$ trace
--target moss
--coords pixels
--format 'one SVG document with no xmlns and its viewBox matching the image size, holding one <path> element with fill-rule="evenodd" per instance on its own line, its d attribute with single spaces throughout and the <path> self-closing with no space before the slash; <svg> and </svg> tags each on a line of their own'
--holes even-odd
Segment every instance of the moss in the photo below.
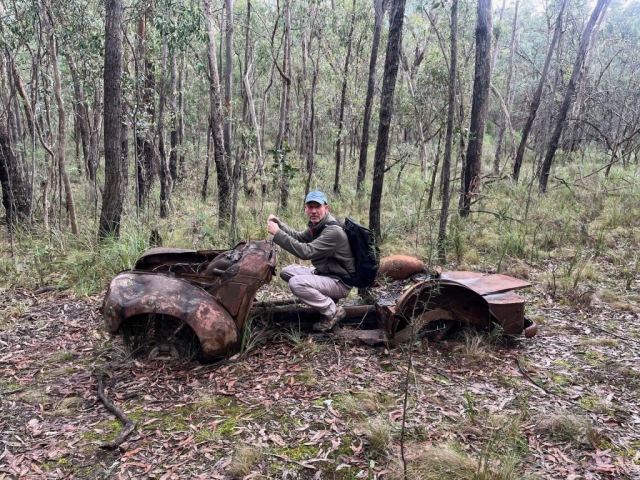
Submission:
<svg viewBox="0 0 640 480">
<path fill-rule="evenodd" d="M 70 352 L 65 351 L 58 354 L 50 358 L 49 361 L 53 363 L 59 363 L 67 361 L 73 359 L 76 355 Z"/>
<path fill-rule="evenodd" d="M 296 381 L 305 385 L 312 386 L 310 385 L 315 385 L 317 382 L 315 375 L 315 373 L 311 370 L 307 370 L 299 374 L 294 377 Z"/>
<path fill-rule="evenodd" d="M 565 377 L 557 375 L 553 375 L 551 378 L 554 384 L 559 386 L 566 385 L 570 384 L 569 380 Z"/>
<path fill-rule="evenodd" d="M 380 364 L 380 368 L 385 372 L 392 372 L 396 370 L 394 366 L 391 362 L 385 362 Z"/>
<path fill-rule="evenodd" d="M 115 439 L 122 428 L 122 422 L 116 419 L 112 420 L 104 420 L 95 425 L 93 425 L 91 429 L 80 433 L 81 438 L 89 442 L 95 442 L 106 443 Z M 98 431 L 102 429 L 102 433 Z"/>
<path fill-rule="evenodd" d="M 554 365 L 565 368 L 569 368 L 569 369 L 573 367 L 573 365 L 563 360 L 555 360 L 551 363 Z"/>
<path fill-rule="evenodd" d="M 286 447 L 273 450 L 275 454 L 283 456 L 293 461 L 299 461 L 315 457 L 321 447 L 308 445 L 300 444 L 295 447 Z"/>
</svg>

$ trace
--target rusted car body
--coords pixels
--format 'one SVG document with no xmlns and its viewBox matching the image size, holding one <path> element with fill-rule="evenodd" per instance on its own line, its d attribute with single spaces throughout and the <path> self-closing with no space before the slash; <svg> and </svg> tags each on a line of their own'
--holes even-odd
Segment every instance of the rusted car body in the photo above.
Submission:
<svg viewBox="0 0 640 480">
<path fill-rule="evenodd" d="M 260 286 L 270 281 L 275 267 L 276 254 L 274 243 L 266 241 L 255 241 L 240 244 L 232 250 L 214 250 L 200 251 L 166 248 L 155 248 L 148 251 L 137 261 L 134 270 L 120 273 L 110 284 L 102 308 L 108 332 L 117 334 L 126 321 L 145 324 L 145 317 L 154 316 L 154 320 L 179 319 L 176 329 L 188 325 L 198 338 L 200 345 L 199 358 L 205 361 L 231 353 L 239 347 L 242 332 L 256 293 Z"/>
<path fill-rule="evenodd" d="M 276 246 L 270 241 L 254 241 L 237 245 L 233 250 L 214 250 L 200 251 L 164 248 L 152 248 L 138 260 L 134 270 L 120 273 L 110 284 L 102 309 L 108 331 L 113 334 L 122 333 L 130 327 L 150 327 L 155 335 L 133 343 L 134 348 L 148 342 L 154 346 L 156 353 L 174 353 L 168 345 L 186 331 L 195 335 L 199 344 L 199 360 L 207 361 L 234 353 L 239 349 L 245 323 L 250 314 L 268 316 L 273 319 L 286 317 L 316 321 L 319 313 L 309 308 L 281 302 L 277 304 L 253 301 L 258 289 L 270 281 L 275 270 Z M 514 291 L 531 285 L 527 282 L 501 274 L 487 275 L 462 271 L 425 274 L 418 260 L 410 257 L 398 256 L 391 261 L 381 261 L 391 276 L 370 291 L 374 298 L 368 305 L 345 305 L 347 324 L 358 324 L 361 328 L 336 330 L 333 334 L 351 339 L 358 339 L 369 344 L 383 343 L 395 345 L 417 336 L 441 339 L 456 324 L 471 324 L 488 328 L 498 324 L 506 334 L 524 334 L 527 338 L 536 335 L 537 326 L 526 319 L 524 313 L 524 299 Z"/>
</svg>

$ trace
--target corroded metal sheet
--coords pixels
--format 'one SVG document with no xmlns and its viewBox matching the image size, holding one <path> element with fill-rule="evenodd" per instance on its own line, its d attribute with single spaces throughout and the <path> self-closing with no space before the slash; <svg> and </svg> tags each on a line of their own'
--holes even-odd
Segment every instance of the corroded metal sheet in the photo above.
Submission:
<svg viewBox="0 0 640 480">
<path fill-rule="evenodd" d="M 225 354 L 238 343 L 238 329 L 232 316 L 214 299 L 205 291 L 179 278 L 145 272 L 128 272 L 118 275 L 111 283 L 102 309 L 108 331 L 113 334 L 117 333 L 124 320 L 143 314 L 167 315 L 184 321 L 192 328 L 200 340 L 203 358 L 212 357 Z"/>
<path fill-rule="evenodd" d="M 503 275 L 484 275 L 473 272 L 458 271 L 460 272 L 443 272 L 439 280 L 430 280 L 413 285 L 398 300 L 394 310 L 387 309 L 384 325 L 388 336 L 392 338 L 405 327 L 410 320 L 418 321 L 424 316 L 424 312 L 446 312 L 446 315 L 429 315 L 426 322 L 452 320 L 463 323 L 469 323 L 484 327 L 490 327 L 495 320 L 507 334 L 522 334 L 525 328 L 524 311 L 524 299 L 511 290 L 531 286 L 528 282 Z M 536 328 L 529 328 L 526 333 L 532 336 L 537 332 Z"/>
<path fill-rule="evenodd" d="M 441 280 L 463 285 L 475 292 L 481 295 L 491 294 L 529 287 L 532 285 L 528 282 L 512 277 L 500 274 L 483 275 L 475 272 L 461 271 L 454 271 L 450 272 L 442 272 L 441 276 Z"/>
<path fill-rule="evenodd" d="M 167 248 L 154 248 L 142 255 L 136 264 L 136 270 L 122 273 L 112 281 L 103 304 L 103 313 L 108 331 L 115 334 L 126 319 L 141 315 L 167 315 L 184 321 L 190 326 L 198 337 L 201 347 L 201 358 L 206 359 L 224 355 L 238 347 L 239 333 L 243 329 L 257 291 L 262 285 L 270 281 L 274 270 L 276 258 L 274 244 L 268 240 L 238 244 L 234 250 L 207 250 L 201 251 Z"/>
</svg>

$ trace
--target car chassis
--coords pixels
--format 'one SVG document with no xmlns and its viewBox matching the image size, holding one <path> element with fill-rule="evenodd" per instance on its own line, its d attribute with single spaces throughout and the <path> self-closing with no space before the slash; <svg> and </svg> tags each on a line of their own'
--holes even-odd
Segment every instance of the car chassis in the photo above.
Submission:
<svg viewBox="0 0 640 480">
<path fill-rule="evenodd" d="M 196 354 L 200 361 L 207 362 L 236 353 L 240 349 L 246 322 L 251 315 L 267 315 L 277 323 L 278 319 L 295 318 L 304 326 L 320 317 L 314 309 L 286 302 L 255 302 L 254 298 L 259 288 L 270 281 L 275 271 L 277 247 L 270 241 L 251 241 L 237 245 L 233 250 L 192 250 L 169 248 L 151 248 L 139 258 L 133 270 L 122 272 L 112 280 L 101 308 L 108 332 L 125 336 L 131 350 L 146 351 L 148 356 Z M 500 274 L 485 275 L 466 271 L 436 272 L 408 271 L 402 261 L 407 258 L 422 266 L 421 262 L 410 257 L 398 256 L 381 260 L 381 277 L 377 287 L 369 290 L 375 299 L 363 305 L 345 304 L 347 318 L 342 325 L 355 325 L 360 328 L 336 328 L 332 334 L 349 339 L 357 339 L 369 344 L 383 343 L 394 346 L 418 336 L 440 340 L 457 324 L 471 324 L 485 328 L 500 327 L 505 334 L 535 336 L 538 327 L 524 316 L 524 299 L 514 291 L 530 286 L 528 282 Z M 179 350 L 180 339 L 197 339 L 197 352 L 184 352 Z"/>
</svg>

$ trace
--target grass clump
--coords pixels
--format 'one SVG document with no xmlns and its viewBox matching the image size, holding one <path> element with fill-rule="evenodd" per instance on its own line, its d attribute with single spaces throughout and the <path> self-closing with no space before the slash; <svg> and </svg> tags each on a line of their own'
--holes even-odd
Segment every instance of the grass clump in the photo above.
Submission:
<svg viewBox="0 0 640 480">
<path fill-rule="evenodd" d="M 470 330 L 464 330 L 462 338 L 464 342 L 461 345 L 459 355 L 464 359 L 464 363 L 468 365 L 475 365 L 486 362 L 492 357 L 491 347 L 485 336 Z"/>
<path fill-rule="evenodd" d="M 536 426 L 536 430 L 540 433 L 556 441 L 567 442 L 577 446 L 588 445 L 598 445 L 602 440 L 601 434 L 591 423 L 588 418 L 571 414 L 567 412 L 558 413 L 546 416 L 539 421 Z"/>
<path fill-rule="evenodd" d="M 243 478 L 248 475 L 251 471 L 260 461 L 263 457 L 263 453 L 256 447 L 246 445 L 242 445 L 237 447 L 234 453 L 233 458 L 230 464 L 227 468 L 227 473 L 231 474 L 234 478 Z"/>
<path fill-rule="evenodd" d="M 372 420 L 367 423 L 365 432 L 371 452 L 375 455 L 380 456 L 384 456 L 388 450 L 392 440 L 392 429 L 388 422 L 378 418 Z"/>
<path fill-rule="evenodd" d="M 524 478 L 518 471 L 519 460 L 516 454 L 510 453 L 501 457 L 499 462 L 491 461 L 487 458 L 475 459 L 465 452 L 458 444 L 440 444 L 426 447 L 412 453 L 411 457 L 407 459 L 406 477 L 400 464 L 392 470 L 391 477 L 394 480 L 408 479 L 413 480 L 512 480 Z"/>
</svg>

